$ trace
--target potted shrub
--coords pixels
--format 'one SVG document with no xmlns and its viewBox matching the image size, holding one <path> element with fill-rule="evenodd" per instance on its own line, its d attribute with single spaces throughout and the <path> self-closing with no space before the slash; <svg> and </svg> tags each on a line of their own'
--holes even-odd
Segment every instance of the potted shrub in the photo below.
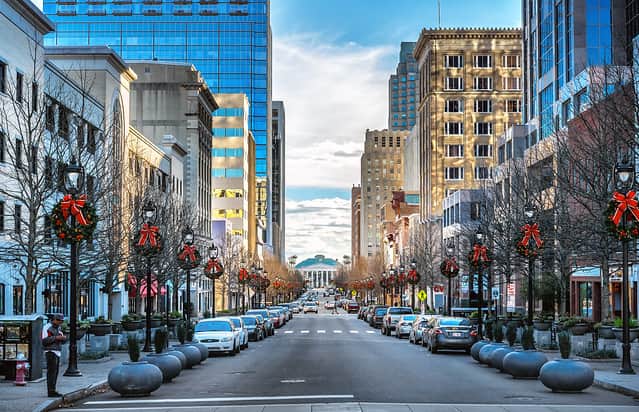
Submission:
<svg viewBox="0 0 639 412">
<path fill-rule="evenodd" d="M 146 361 L 139 361 L 140 351 L 138 340 L 133 336 L 129 336 L 127 341 L 128 345 L 128 350 L 130 358 L 130 362 L 124 362 L 111 370 L 108 375 L 108 383 L 112 390 L 119 393 L 123 396 L 145 396 L 156 390 L 161 386 L 163 378 L 162 371 L 156 366 Z"/>
<path fill-rule="evenodd" d="M 91 322 L 87 333 L 97 336 L 104 336 L 111 333 L 112 329 L 112 324 L 111 320 L 106 319 L 102 316 L 100 316 L 92 322 Z"/>
<path fill-rule="evenodd" d="M 498 370 L 503 371 L 503 358 L 509 353 L 514 351 L 511 344 L 507 345 L 509 346 L 504 345 L 494 350 L 490 356 L 490 365 Z M 495 342 L 500 343 L 504 340 L 504 335 L 502 325 L 498 322 L 496 322 L 493 329 L 493 333 Z"/>
<path fill-rule="evenodd" d="M 508 354 L 503 358 L 503 370 L 510 374 L 515 378 L 538 378 L 541 367 L 548 361 L 546 355 L 536 350 L 534 342 L 534 327 L 528 326 L 523 331 L 521 340 L 523 351 L 515 351 Z"/>
<path fill-rule="evenodd" d="M 552 325 L 554 318 L 554 314 L 547 312 L 543 312 L 536 315 L 533 320 L 533 326 L 536 330 L 541 331 L 546 331 L 550 329 Z"/>
<path fill-rule="evenodd" d="M 197 347 L 190 344 L 186 344 L 188 329 L 185 321 L 183 321 L 178 324 L 178 329 L 177 333 L 180 344 L 172 346 L 171 350 L 172 349 L 182 352 L 186 358 L 186 368 L 190 369 L 194 366 L 200 363 L 202 359 L 202 355 L 200 351 Z M 207 355 L 208 357 L 208 350 Z"/>
<path fill-rule="evenodd" d="M 171 327 L 176 326 L 182 317 L 182 313 L 178 311 L 171 311 L 169 315 L 168 326 Z"/>
<path fill-rule="evenodd" d="M 76 332 L 76 340 L 81 340 L 84 336 L 85 338 L 86 333 L 90 326 L 89 322 L 85 321 L 80 321 L 77 323 Z M 69 324 L 65 320 L 60 327 L 65 335 L 69 335 L 70 333 L 70 329 Z"/>
<path fill-rule="evenodd" d="M 522 318 L 520 314 L 518 313 L 509 313 L 507 318 L 507 322 L 506 325 L 509 326 L 509 325 L 513 325 L 517 328 L 521 326 L 522 326 Z"/>
<path fill-rule="evenodd" d="M 539 377 L 542 383 L 554 392 L 579 392 L 591 386 L 594 381 L 594 373 L 591 367 L 587 363 L 574 359 L 570 359 L 571 347 L 571 339 L 569 334 L 565 331 L 558 334 L 559 347 L 561 355 L 561 359 L 555 359 L 547 363 L 541 368 Z"/>
<path fill-rule="evenodd" d="M 602 339 L 614 339 L 615 337 L 614 333 L 613 333 L 612 329 L 614 325 L 614 320 L 609 318 L 601 321 L 595 324 L 593 328 L 597 332 L 597 336 Z"/>
<path fill-rule="evenodd" d="M 517 337 L 517 333 L 518 325 L 517 327 L 515 323 L 509 323 L 506 328 L 506 340 L 507 340 L 510 347 L 512 347 L 515 345 Z"/>
<path fill-rule="evenodd" d="M 479 321 L 479 315 L 477 311 L 473 311 L 468 317 L 472 325 L 477 325 Z"/>
<path fill-rule="evenodd" d="M 164 351 L 168 342 L 168 332 L 164 329 L 160 329 L 156 331 L 154 338 L 154 347 L 155 353 L 150 353 L 142 359 L 156 366 L 161 370 L 163 377 L 163 382 L 166 383 L 171 381 L 171 380 L 179 375 L 182 369 L 182 364 L 179 358 Z"/>
<path fill-rule="evenodd" d="M 140 317 L 134 313 L 130 313 L 123 316 L 121 322 L 122 329 L 125 331 L 135 331 L 141 328 L 142 324 Z"/>
<path fill-rule="evenodd" d="M 163 317 L 161 313 L 160 313 L 156 313 L 152 315 L 151 322 L 151 328 L 159 328 L 161 325 L 162 327 Z"/>
<path fill-rule="evenodd" d="M 588 322 L 586 319 L 579 317 L 570 317 L 562 321 L 565 330 L 569 330 L 572 335 L 577 336 L 582 336 L 588 331 L 590 327 Z"/>
<path fill-rule="evenodd" d="M 617 340 L 621 342 L 623 339 L 623 322 L 621 318 L 616 318 L 614 321 L 614 326 L 612 329 L 612 331 Z M 639 329 L 637 320 L 633 318 L 629 318 L 630 336 L 630 342 L 634 341 L 639 335 Z"/>
</svg>

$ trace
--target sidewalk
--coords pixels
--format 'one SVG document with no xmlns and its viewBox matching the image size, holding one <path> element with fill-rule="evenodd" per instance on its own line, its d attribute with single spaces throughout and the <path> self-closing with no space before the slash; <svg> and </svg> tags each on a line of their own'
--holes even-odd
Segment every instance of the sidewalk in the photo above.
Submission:
<svg viewBox="0 0 639 412">
<path fill-rule="evenodd" d="M 82 374 L 82 377 L 66 377 L 62 375 L 66 369 L 66 364 L 61 364 L 58 379 L 57 390 L 70 400 L 86 396 L 87 392 L 107 387 L 106 379 L 111 368 L 130 358 L 127 352 L 117 352 L 110 355 L 111 359 L 107 361 L 80 361 L 78 367 Z M 49 407 L 61 405 L 62 398 L 47 398 L 46 370 L 42 379 L 34 382 L 28 382 L 26 386 L 15 386 L 13 381 L 0 380 L 0 412 L 10 411 L 25 412 L 48 410 Z"/>
<path fill-rule="evenodd" d="M 609 390 L 635 397 L 639 397 L 639 362 L 633 360 L 632 366 L 637 374 L 633 375 L 621 375 L 617 373 L 621 364 L 621 359 L 612 360 L 588 362 L 595 371 L 595 378 L 594 385 Z"/>
</svg>

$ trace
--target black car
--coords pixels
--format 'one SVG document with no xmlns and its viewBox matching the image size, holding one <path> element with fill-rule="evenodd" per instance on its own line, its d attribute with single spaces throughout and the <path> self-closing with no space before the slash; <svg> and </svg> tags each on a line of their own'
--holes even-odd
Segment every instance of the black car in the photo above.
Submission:
<svg viewBox="0 0 639 412">
<path fill-rule="evenodd" d="M 264 320 L 265 324 L 266 336 L 270 336 L 274 335 L 274 326 L 272 322 L 270 312 L 266 309 L 251 309 L 246 312 L 246 315 L 261 315 Z"/>
<path fill-rule="evenodd" d="M 446 317 L 435 318 L 431 320 L 425 336 L 422 338 L 426 340 L 428 348 L 432 353 L 436 353 L 442 349 L 451 349 L 464 350 L 469 354 L 471 346 L 477 341 L 477 332 L 473 327 L 468 319 L 457 317 Z"/>
<path fill-rule="evenodd" d="M 258 341 L 264 339 L 266 336 L 266 332 L 264 322 L 260 315 L 246 315 L 241 317 L 246 327 L 248 333 L 248 337 L 250 341 Z"/>
<path fill-rule="evenodd" d="M 372 315 L 373 315 L 370 322 L 370 326 L 377 328 L 381 327 L 383 323 L 383 318 L 387 311 L 388 307 L 389 306 L 381 305 L 377 305 L 373 307 Z"/>
</svg>

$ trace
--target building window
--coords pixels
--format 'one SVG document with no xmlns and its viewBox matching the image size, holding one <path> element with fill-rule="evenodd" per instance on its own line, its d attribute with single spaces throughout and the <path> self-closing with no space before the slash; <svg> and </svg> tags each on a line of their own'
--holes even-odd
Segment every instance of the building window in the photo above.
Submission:
<svg viewBox="0 0 639 412">
<path fill-rule="evenodd" d="M 46 108 L 45 117 L 45 127 L 49 132 L 53 133 L 55 128 L 55 108 L 53 104 L 49 104 Z"/>
<path fill-rule="evenodd" d="M 18 72 L 16 75 L 16 93 L 15 98 L 17 102 L 22 102 L 23 100 L 23 88 L 24 76 L 23 74 Z"/>
<path fill-rule="evenodd" d="M 489 167 L 485 166 L 476 166 L 474 170 L 474 176 L 475 180 L 486 180 L 491 178 L 491 170 Z"/>
<path fill-rule="evenodd" d="M 13 314 L 16 315 L 22 315 L 23 313 L 23 294 L 24 296 L 23 290 L 23 286 L 21 285 L 14 285 L 13 288 Z"/>
<path fill-rule="evenodd" d="M 20 233 L 21 231 L 21 219 L 22 215 L 21 210 L 21 205 L 16 204 L 14 208 L 14 227 L 15 233 Z"/>
<path fill-rule="evenodd" d="M 577 93 L 574 98 L 575 98 L 575 113 L 579 114 L 580 113 L 585 110 L 586 107 L 589 102 L 588 97 L 588 93 L 587 88 L 584 88 Z"/>
<path fill-rule="evenodd" d="M 568 99 L 562 103 L 562 126 L 566 126 L 568 121 L 572 118 L 572 107 L 570 99 Z"/>
<path fill-rule="evenodd" d="M 32 82 L 31 99 L 31 103 L 32 103 L 31 107 L 33 112 L 37 111 L 38 109 L 38 83 L 36 82 Z"/>
<path fill-rule="evenodd" d="M 450 100 L 446 100 L 445 107 L 445 112 L 448 113 L 462 113 L 463 111 L 463 101 L 458 99 L 448 99 Z"/>
<path fill-rule="evenodd" d="M 462 68 L 463 66 L 463 56 L 461 55 L 445 55 L 444 58 L 444 64 L 446 68 Z"/>
<path fill-rule="evenodd" d="M 456 158 L 465 156 L 464 155 L 464 149 L 463 151 L 464 146 L 461 144 L 457 144 L 453 145 L 446 145 L 445 147 L 446 153 L 446 157 L 452 157 Z"/>
<path fill-rule="evenodd" d="M 0 61 L 0 93 L 6 93 L 6 79 L 7 65 L 4 61 Z"/>
<path fill-rule="evenodd" d="M 493 79 L 490 77 L 475 77 L 474 80 L 474 90 L 486 91 L 487 90 L 492 90 L 493 86 Z"/>
<path fill-rule="evenodd" d="M 492 157 L 492 145 L 488 144 L 475 144 L 474 149 L 474 156 L 477 157 Z"/>
<path fill-rule="evenodd" d="M 505 90 L 521 90 L 521 78 L 519 77 L 503 77 L 502 79 L 503 83 L 502 88 Z"/>
<path fill-rule="evenodd" d="M 4 283 L 0 283 L 0 315 L 5 315 L 6 308 L 5 299 L 5 285 Z"/>
<path fill-rule="evenodd" d="M 6 150 L 6 136 L 4 132 L 0 131 L 0 163 L 4 163 L 6 160 L 5 154 Z"/>
<path fill-rule="evenodd" d="M 0 232 L 4 231 L 5 229 L 5 203 L 4 201 L 0 201 Z"/>
<path fill-rule="evenodd" d="M 36 174 L 37 172 L 38 147 L 36 145 L 32 145 L 34 146 L 31 146 L 30 161 L 30 170 L 32 174 Z"/>
<path fill-rule="evenodd" d="M 491 68 L 492 66 L 492 56 L 488 55 L 477 55 L 473 56 L 473 66 L 476 68 Z"/>
<path fill-rule="evenodd" d="M 474 134 L 477 135 L 492 135 L 493 133 L 493 126 L 491 122 L 476 122 L 474 125 Z"/>
<path fill-rule="evenodd" d="M 460 77 L 447 77 L 445 83 L 445 90 L 463 90 L 463 79 Z"/>
<path fill-rule="evenodd" d="M 506 112 L 511 113 L 521 113 L 522 109 L 521 102 L 522 101 L 518 99 L 516 100 L 506 100 Z"/>
<path fill-rule="evenodd" d="M 15 167 L 18 168 L 22 168 L 22 140 L 18 139 L 16 139 L 15 148 Z"/>
<path fill-rule="evenodd" d="M 492 111 L 492 101 L 489 99 L 476 99 L 474 102 L 474 112 L 479 113 L 491 113 Z"/>
<path fill-rule="evenodd" d="M 470 205 L 470 219 L 474 221 L 480 220 L 481 216 L 481 203 L 479 202 L 471 202 Z"/>
<path fill-rule="evenodd" d="M 463 180 L 464 176 L 464 168 L 462 167 L 446 167 L 445 170 L 445 179 L 448 180 Z"/>
<path fill-rule="evenodd" d="M 502 66 L 506 68 L 520 68 L 521 64 L 520 55 L 504 55 L 502 59 Z"/>
<path fill-rule="evenodd" d="M 447 135 L 462 135 L 463 133 L 463 123 L 461 122 L 446 122 L 445 124 L 445 128 L 444 133 Z"/>
</svg>

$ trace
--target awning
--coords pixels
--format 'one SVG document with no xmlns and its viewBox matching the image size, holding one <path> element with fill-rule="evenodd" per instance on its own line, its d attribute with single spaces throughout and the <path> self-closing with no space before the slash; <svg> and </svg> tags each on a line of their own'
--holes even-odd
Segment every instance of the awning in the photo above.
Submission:
<svg viewBox="0 0 639 412">
<path fill-rule="evenodd" d="M 571 276 L 574 277 L 593 277 L 600 278 L 601 276 L 601 271 L 599 267 L 582 267 L 577 269 L 573 272 Z"/>
</svg>

